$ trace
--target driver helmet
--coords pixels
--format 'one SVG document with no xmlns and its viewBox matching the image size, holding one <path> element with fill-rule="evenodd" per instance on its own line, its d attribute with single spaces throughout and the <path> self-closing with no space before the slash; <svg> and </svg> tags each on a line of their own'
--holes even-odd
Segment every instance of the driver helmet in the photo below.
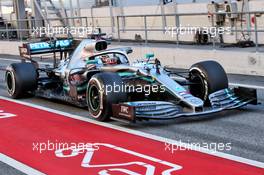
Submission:
<svg viewBox="0 0 264 175">
<path fill-rule="evenodd" d="M 103 64 L 112 65 L 117 64 L 118 60 L 117 62 L 117 58 L 111 58 L 107 55 L 103 55 L 102 54 L 101 59 L 103 63 Z"/>
</svg>

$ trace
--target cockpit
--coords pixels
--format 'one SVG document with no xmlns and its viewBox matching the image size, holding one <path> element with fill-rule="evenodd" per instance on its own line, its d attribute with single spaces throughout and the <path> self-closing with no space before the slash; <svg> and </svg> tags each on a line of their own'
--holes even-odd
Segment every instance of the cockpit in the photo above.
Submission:
<svg viewBox="0 0 264 175">
<path fill-rule="evenodd" d="M 101 44 L 92 40 L 83 40 L 75 50 L 69 59 L 70 59 L 67 69 L 73 69 L 86 67 L 90 64 L 94 64 L 100 66 L 114 65 L 123 64 L 128 64 L 128 59 L 125 53 L 121 52 L 123 51 L 110 50 L 102 52 L 101 49 L 103 50 L 107 49 L 103 46 L 98 46 Z"/>
</svg>

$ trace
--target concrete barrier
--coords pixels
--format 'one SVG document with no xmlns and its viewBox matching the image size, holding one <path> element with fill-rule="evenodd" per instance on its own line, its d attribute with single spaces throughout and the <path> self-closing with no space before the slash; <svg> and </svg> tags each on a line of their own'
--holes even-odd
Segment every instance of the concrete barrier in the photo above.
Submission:
<svg viewBox="0 0 264 175">
<path fill-rule="evenodd" d="M 23 42 L 13 41 L 0 41 L 0 54 L 6 54 L 15 55 L 19 55 L 19 51 L 18 47 L 19 47 L 20 45 L 21 47 Z"/>
<path fill-rule="evenodd" d="M 156 58 L 160 59 L 163 65 L 169 65 L 174 67 L 187 69 L 196 62 L 208 60 L 213 60 L 217 61 L 222 64 L 226 71 L 229 73 L 239 74 L 264 76 L 264 54 L 260 52 L 260 53 L 253 52 L 249 51 L 245 51 L 244 49 L 239 48 L 232 50 L 231 49 L 225 50 L 212 50 L 211 48 L 203 49 L 202 48 L 198 49 L 192 46 L 185 48 L 177 48 L 174 45 L 166 47 L 167 44 L 156 46 L 147 46 L 147 47 L 140 45 L 131 44 L 130 46 L 135 50 L 130 56 L 132 60 L 136 60 L 136 59 L 144 57 L 144 54 L 149 53 L 154 53 Z M 118 46 L 117 44 L 113 46 Z"/>
<path fill-rule="evenodd" d="M 186 46 L 186 48 L 177 48 L 176 45 L 168 44 L 151 44 L 147 46 L 135 44 L 124 43 L 120 44 L 116 43 L 112 43 L 111 47 L 118 47 L 129 46 L 133 48 L 134 52 L 130 56 L 130 60 L 134 61 L 138 59 L 143 58 L 146 53 L 155 53 L 155 57 L 160 59 L 163 65 L 168 65 L 179 68 L 189 68 L 193 64 L 200 61 L 209 60 L 213 60 L 217 61 L 222 64 L 225 69 L 228 73 L 264 76 L 264 56 L 263 52 L 258 53 L 249 51 L 246 49 L 242 49 L 238 48 L 223 50 L 213 50 L 208 46 L 202 47 Z M 18 46 L 22 45 L 22 42 L 6 41 L 0 41 L 0 54 L 19 55 Z"/>
</svg>

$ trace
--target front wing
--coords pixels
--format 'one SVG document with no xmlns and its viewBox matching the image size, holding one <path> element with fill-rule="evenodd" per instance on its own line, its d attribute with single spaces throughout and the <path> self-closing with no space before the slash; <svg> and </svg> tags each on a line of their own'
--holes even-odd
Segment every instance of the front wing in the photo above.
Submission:
<svg viewBox="0 0 264 175">
<path fill-rule="evenodd" d="M 229 110 L 239 108 L 248 104 L 257 104 L 257 94 L 255 89 L 252 89 L 239 87 L 234 89 L 226 89 L 218 91 L 212 94 L 210 94 L 209 99 L 211 104 L 210 107 L 205 107 L 196 109 L 195 111 L 185 110 L 181 105 L 177 105 L 171 102 L 157 101 L 145 101 L 129 102 L 117 104 L 112 105 L 113 115 L 114 119 L 115 118 L 123 119 L 131 121 L 151 119 L 162 120 L 166 120 L 178 118 L 183 117 L 187 117 L 198 116 L 216 113 L 226 110 Z"/>
</svg>

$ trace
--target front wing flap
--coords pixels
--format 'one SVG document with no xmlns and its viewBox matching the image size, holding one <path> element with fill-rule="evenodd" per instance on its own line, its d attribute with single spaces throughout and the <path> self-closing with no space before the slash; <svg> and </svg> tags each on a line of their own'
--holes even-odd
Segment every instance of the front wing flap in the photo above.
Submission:
<svg viewBox="0 0 264 175">
<path fill-rule="evenodd" d="M 165 120 L 178 118 L 183 117 L 199 116 L 204 115 L 220 112 L 224 110 L 229 110 L 239 108 L 248 104 L 257 104 L 257 94 L 255 89 L 241 88 L 240 87 L 233 89 L 226 89 L 218 91 L 212 94 L 210 94 L 209 99 L 211 103 L 211 107 L 205 107 L 196 111 L 184 111 L 183 107 L 179 105 L 175 105 L 174 103 L 161 101 L 144 101 L 130 102 L 115 104 L 112 107 L 113 113 L 113 117 L 127 120 L 132 121 L 147 119 Z"/>
</svg>

